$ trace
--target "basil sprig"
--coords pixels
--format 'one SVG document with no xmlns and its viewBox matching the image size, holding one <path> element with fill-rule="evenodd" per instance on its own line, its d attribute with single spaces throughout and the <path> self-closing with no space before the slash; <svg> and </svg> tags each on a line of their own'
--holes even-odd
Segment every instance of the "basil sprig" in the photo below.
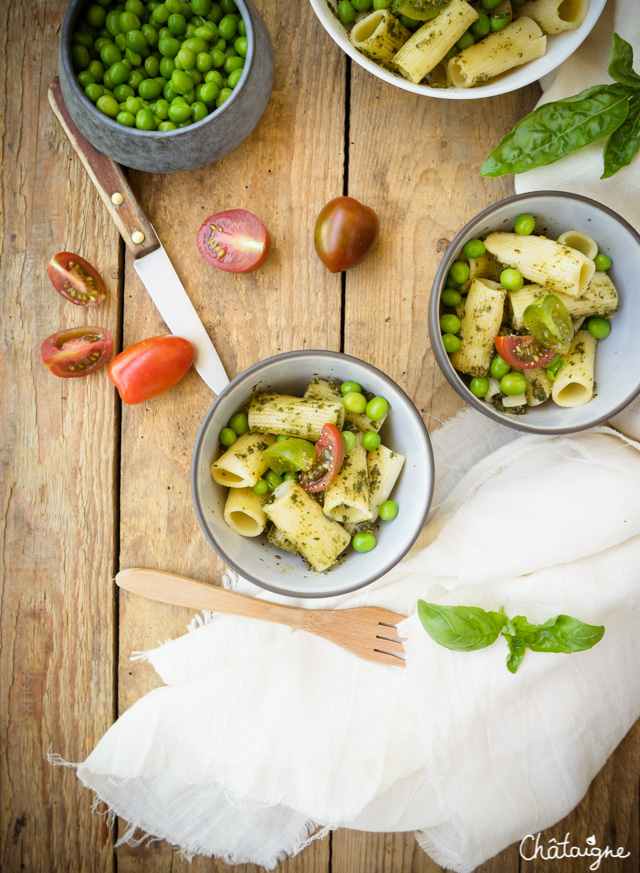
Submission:
<svg viewBox="0 0 640 873">
<path fill-rule="evenodd" d="M 517 174 L 552 162 L 609 135 L 604 151 L 604 171 L 601 178 L 608 178 L 630 163 L 640 148 L 640 76 L 633 68 L 633 50 L 630 44 L 614 33 L 608 72 L 615 83 L 595 86 L 565 99 L 544 104 L 522 119 L 514 128 L 486 158 L 480 171 L 481 175 L 494 177 L 510 173 Z"/>
<path fill-rule="evenodd" d="M 466 652 L 488 647 L 502 634 L 510 648 L 506 663 L 510 672 L 515 673 L 522 662 L 527 648 L 533 651 L 568 654 L 588 650 L 600 641 L 604 633 L 604 626 L 592 626 L 568 615 L 560 614 L 539 625 L 531 624 L 524 616 L 508 617 L 502 607 L 500 612 L 486 611 L 478 607 L 441 605 L 418 600 L 418 615 L 425 630 L 437 643 L 451 650 Z"/>
</svg>

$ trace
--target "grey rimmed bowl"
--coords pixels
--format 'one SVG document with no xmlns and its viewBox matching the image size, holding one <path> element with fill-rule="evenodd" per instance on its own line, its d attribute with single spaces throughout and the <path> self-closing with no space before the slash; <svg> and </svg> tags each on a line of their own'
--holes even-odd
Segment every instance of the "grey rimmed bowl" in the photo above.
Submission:
<svg viewBox="0 0 640 873">
<path fill-rule="evenodd" d="M 436 275 L 429 304 L 428 323 L 431 346 L 439 366 L 447 381 L 466 402 L 493 420 L 521 431 L 543 434 L 562 434 L 580 431 L 604 423 L 627 406 L 640 392 L 640 289 L 637 282 L 640 271 L 640 235 L 625 219 L 604 205 L 581 195 L 554 191 L 539 191 L 507 198 L 485 209 L 464 226 L 447 249 Z M 554 239 L 566 230 L 581 230 L 596 240 L 600 251 L 610 256 L 614 264 L 607 272 L 618 290 L 620 308 L 612 318 L 610 336 L 598 342 L 595 366 L 596 391 L 593 399 L 583 406 L 575 408 L 563 408 L 550 401 L 529 409 L 525 415 L 506 414 L 496 411 L 492 404 L 474 396 L 469 388 L 470 378 L 455 371 L 443 346 L 439 323 L 440 314 L 451 311 L 443 307 L 440 300 L 451 264 L 461 255 L 464 244 L 472 238 L 483 238 L 493 231 L 512 231 L 515 218 L 522 213 L 530 213 L 536 220 L 535 232 Z"/>
<path fill-rule="evenodd" d="M 223 560 L 243 577 L 266 589 L 283 595 L 314 598 L 339 595 L 358 589 L 376 580 L 398 563 L 415 541 L 426 519 L 433 491 L 434 471 L 432 450 L 426 428 L 412 401 L 390 378 L 368 363 L 340 353 L 325 351 L 296 351 L 269 358 L 243 372 L 223 390 L 207 413 L 196 440 L 191 469 L 192 492 L 196 513 L 206 537 Z M 336 565 L 322 574 L 307 568 L 303 558 L 275 549 L 263 535 L 253 538 L 242 537 L 229 528 L 222 517 L 228 490 L 212 481 L 209 465 L 226 449 L 220 445 L 219 435 L 233 414 L 241 410 L 255 393 L 266 390 L 302 395 L 312 377 L 317 375 L 341 381 L 356 380 L 367 390 L 388 399 L 391 409 L 381 431 L 383 444 L 405 455 L 406 461 L 392 495 L 399 507 L 398 517 L 392 521 L 377 523 L 377 547 L 367 553 L 357 553 L 349 546 Z"/>
<path fill-rule="evenodd" d="M 246 26 L 247 55 L 243 74 L 232 94 L 221 106 L 204 119 L 185 128 L 165 132 L 140 130 L 126 127 L 101 113 L 85 95 L 76 78 L 70 59 L 71 39 L 76 22 L 87 4 L 86 0 L 71 0 L 62 23 L 59 50 L 59 75 L 62 94 L 71 117 L 83 135 L 99 150 L 117 162 L 129 167 L 150 172 L 174 172 L 188 170 L 203 166 L 222 157 L 234 149 L 251 133 L 265 111 L 273 85 L 274 63 L 272 46 L 266 26 L 250 0 L 235 0 Z"/>
</svg>

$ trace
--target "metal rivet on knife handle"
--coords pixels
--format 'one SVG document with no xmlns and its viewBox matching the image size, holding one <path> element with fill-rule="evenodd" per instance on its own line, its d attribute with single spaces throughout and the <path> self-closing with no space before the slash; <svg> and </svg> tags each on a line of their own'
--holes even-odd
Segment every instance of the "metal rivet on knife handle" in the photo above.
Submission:
<svg viewBox="0 0 640 873">
<path fill-rule="evenodd" d="M 119 192 L 115 192 L 111 197 L 111 201 L 113 204 L 117 206 L 121 205 L 124 201 L 124 196 Z"/>
<path fill-rule="evenodd" d="M 131 235 L 132 242 L 138 245 L 143 243 L 145 239 L 144 234 L 140 231 L 134 231 Z"/>
</svg>

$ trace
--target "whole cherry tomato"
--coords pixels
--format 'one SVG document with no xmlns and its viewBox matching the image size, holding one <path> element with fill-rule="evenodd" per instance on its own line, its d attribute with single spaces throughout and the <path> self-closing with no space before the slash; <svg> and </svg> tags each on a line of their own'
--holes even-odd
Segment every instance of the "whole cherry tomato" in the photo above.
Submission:
<svg viewBox="0 0 640 873">
<path fill-rule="evenodd" d="M 173 335 L 164 335 L 146 339 L 124 350 L 112 360 L 108 371 L 109 377 L 116 386 L 123 401 L 132 405 L 146 401 L 170 389 L 180 381 L 190 368 L 194 358 L 194 348 L 189 340 Z"/>
<path fill-rule="evenodd" d="M 335 425 L 327 423 L 323 428 L 320 438 L 315 446 L 316 454 L 314 463 L 307 471 L 301 473 L 299 481 L 302 488 L 309 493 L 317 493 L 325 489 L 337 476 L 343 463 L 345 452 L 344 440 L 342 434 Z"/>
<path fill-rule="evenodd" d="M 379 220 L 375 212 L 352 197 L 343 196 L 333 199 L 323 207 L 316 221 L 314 239 L 316 251 L 323 264 L 333 273 L 351 269 L 361 263 L 370 253 L 378 240 L 380 228 Z"/>
<path fill-rule="evenodd" d="M 270 244 L 269 234 L 264 225 L 254 214 L 242 209 L 232 209 L 215 214 L 206 219 L 199 230 L 197 241 L 200 252 L 207 261 L 222 270 L 237 273 L 244 273 L 255 269 L 263 263 L 267 256 Z"/>
<path fill-rule="evenodd" d="M 47 269 L 48 275 L 57 291 L 66 299 L 75 304 L 88 307 L 100 305 L 106 298 L 106 285 L 97 270 L 88 262 L 79 256 L 69 252 L 62 252 L 57 254 L 48 262 Z"/>
<path fill-rule="evenodd" d="M 113 350 L 113 340 L 111 335 L 105 328 L 88 326 L 71 328 L 52 334 L 41 344 L 41 356 L 44 363 L 54 375 L 64 378 L 83 377 L 95 371 L 108 362 Z"/>
</svg>

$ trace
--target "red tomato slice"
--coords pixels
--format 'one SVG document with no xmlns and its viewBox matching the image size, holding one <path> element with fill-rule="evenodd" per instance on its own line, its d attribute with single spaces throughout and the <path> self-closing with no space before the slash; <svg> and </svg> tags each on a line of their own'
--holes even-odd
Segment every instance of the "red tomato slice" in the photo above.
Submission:
<svg viewBox="0 0 640 873">
<path fill-rule="evenodd" d="M 209 263 L 225 271 L 237 273 L 244 273 L 255 269 L 263 263 L 267 256 L 270 244 L 269 235 L 263 223 L 254 214 L 242 209 L 232 209 L 212 215 L 204 222 L 199 231 L 197 241 L 200 252 Z"/>
<path fill-rule="evenodd" d="M 542 345 L 531 335 L 524 336 L 500 336 L 494 338 L 494 343 L 499 355 L 512 367 L 516 369 L 534 369 L 548 366 L 557 356 L 557 352 Z"/>
<path fill-rule="evenodd" d="M 344 441 L 341 433 L 334 424 L 325 424 L 319 440 L 316 444 L 316 456 L 315 461 L 308 471 L 301 473 L 299 481 L 302 488 L 309 493 L 317 493 L 323 490 L 334 480 L 341 468 L 345 456 Z"/>
<path fill-rule="evenodd" d="M 48 275 L 57 291 L 66 299 L 77 305 L 90 307 L 100 305 L 106 298 L 106 286 L 100 275 L 94 267 L 78 255 L 68 252 L 57 253 L 48 263 L 47 268 Z"/>
<path fill-rule="evenodd" d="M 351 197 L 342 196 L 332 200 L 323 207 L 316 221 L 314 237 L 315 248 L 319 258 L 332 273 L 348 270 L 360 264 L 370 253 L 378 240 L 380 228 L 379 220 L 374 210 Z"/>
<path fill-rule="evenodd" d="M 103 366 L 110 359 L 113 349 L 113 338 L 106 329 L 99 327 L 77 327 L 58 332 L 48 337 L 41 345 L 41 356 L 44 363 L 54 375 L 65 378 L 83 377 Z"/>
<path fill-rule="evenodd" d="M 173 335 L 163 335 L 146 339 L 124 350 L 113 359 L 108 370 L 109 377 L 118 389 L 121 398 L 125 403 L 133 405 L 146 401 L 170 389 L 180 381 L 190 368 L 194 358 L 194 348 L 189 340 Z"/>
</svg>

